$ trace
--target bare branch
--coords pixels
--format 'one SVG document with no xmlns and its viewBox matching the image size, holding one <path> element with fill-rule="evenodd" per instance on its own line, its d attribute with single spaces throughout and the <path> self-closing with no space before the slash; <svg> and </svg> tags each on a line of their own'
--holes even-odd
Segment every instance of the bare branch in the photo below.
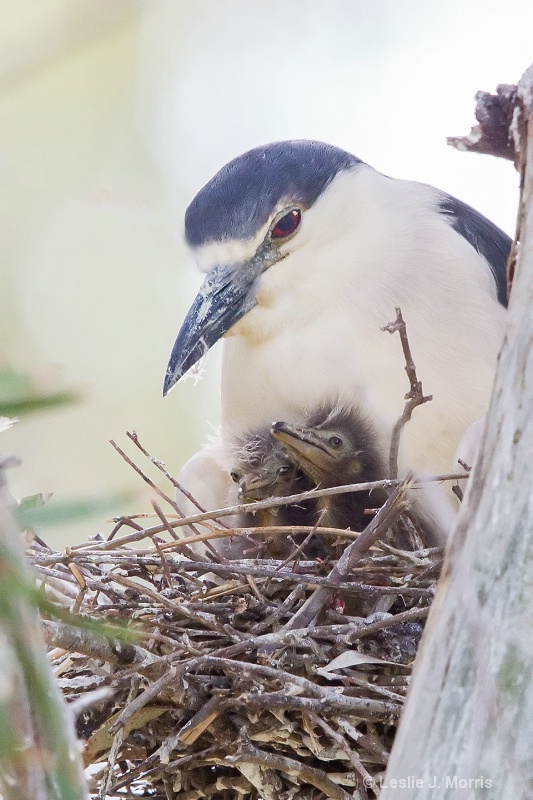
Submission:
<svg viewBox="0 0 533 800">
<path fill-rule="evenodd" d="M 415 365 L 411 353 L 405 322 L 402 316 L 401 309 L 396 307 L 396 322 L 389 323 L 380 330 L 391 333 L 399 332 L 405 363 L 405 368 L 410 384 L 410 390 L 405 396 L 406 403 L 402 415 L 395 424 L 392 435 L 389 457 L 389 474 L 391 479 L 396 479 L 398 474 L 398 457 L 401 433 L 405 425 L 410 419 L 415 408 L 433 399 L 432 395 L 423 396 L 422 382 L 418 380 Z"/>
</svg>

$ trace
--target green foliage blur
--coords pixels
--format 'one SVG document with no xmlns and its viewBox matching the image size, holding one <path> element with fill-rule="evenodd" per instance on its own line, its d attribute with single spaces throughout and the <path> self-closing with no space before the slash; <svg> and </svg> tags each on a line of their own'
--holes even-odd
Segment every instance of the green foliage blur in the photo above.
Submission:
<svg viewBox="0 0 533 800">
<path fill-rule="evenodd" d="M 48 391 L 40 387 L 34 376 L 20 372 L 11 367 L 2 367 L 0 371 L 0 417 L 11 418 L 37 412 L 76 401 L 79 397 L 76 392 L 69 390 L 56 390 Z"/>
<path fill-rule="evenodd" d="M 73 390 L 44 387 L 34 375 L 20 371 L 10 366 L 0 367 L 0 432 L 19 422 L 18 418 L 74 403 L 80 399 L 80 394 Z M 85 498 L 48 506 L 47 502 L 52 495 L 41 493 L 22 498 L 15 510 L 16 521 L 22 530 L 28 530 L 36 527 L 71 523 L 88 516 L 110 514 L 128 500 L 129 496 L 124 492 L 101 498 Z"/>
</svg>

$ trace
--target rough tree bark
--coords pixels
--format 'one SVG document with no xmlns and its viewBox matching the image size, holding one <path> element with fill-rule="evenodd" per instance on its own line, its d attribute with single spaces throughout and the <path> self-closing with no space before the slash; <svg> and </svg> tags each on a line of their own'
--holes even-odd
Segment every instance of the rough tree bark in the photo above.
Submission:
<svg viewBox="0 0 533 800">
<path fill-rule="evenodd" d="M 533 65 L 519 82 L 514 100 L 512 131 L 509 140 L 515 139 L 523 182 L 518 222 L 519 240 L 518 257 L 511 298 L 508 326 L 502 349 L 481 451 L 475 464 L 419 656 L 410 693 L 383 786 L 381 800 L 474 797 L 520 800 L 533 795 L 533 548 Z"/>
</svg>

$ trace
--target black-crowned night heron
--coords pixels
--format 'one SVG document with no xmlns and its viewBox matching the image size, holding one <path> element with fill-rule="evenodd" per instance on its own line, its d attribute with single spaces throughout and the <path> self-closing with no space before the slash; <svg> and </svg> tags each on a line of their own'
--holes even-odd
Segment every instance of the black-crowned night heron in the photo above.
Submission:
<svg viewBox="0 0 533 800">
<path fill-rule="evenodd" d="M 245 153 L 221 169 L 196 196 L 185 213 L 185 235 L 201 270 L 208 274 L 177 336 L 166 374 L 164 393 L 220 338 L 224 337 L 221 392 L 223 441 L 231 442 L 244 432 L 257 429 L 280 419 L 296 424 L 310 409 L 339 401 L 346 408 L 355 408 L 373 423 L 382 457 L 388 456 L 392 427 L 402 412 L 408 387 L 398 338 L 380 330 L 394 318 L 394 307 L 401 306 L 418 375 L 432 401 L 417 409 L 402 435 L 399 473 L 435 474 L 448 471 L 464 430 L 486 412 L 506 316 L 506 265 L 511 239 L 476 211 L 432 186 L 387 177 L 340 148 L 309 140 L 272 143 Z"/>
<path fill-rule="evenodd" d="M 379 480 L 386 476 L 386 468 L 377 448 L 377 437 L 368 422 L 354 411 L 336 408 L 329 410 L 322 410 L 314 414 L 302 426 L 279 421 L 272 426 L 272 436 L 285 446 L 290 455 L 317 488 L 325 488 Z M 345 529 L 362 530 L 371 519 L 365 511 L 382 505 L 386 499 L 384 492 L 377 490 L 333 495 L 317 499 L 318 510 L 321 515 L 321 526 Z"/>
</svg>

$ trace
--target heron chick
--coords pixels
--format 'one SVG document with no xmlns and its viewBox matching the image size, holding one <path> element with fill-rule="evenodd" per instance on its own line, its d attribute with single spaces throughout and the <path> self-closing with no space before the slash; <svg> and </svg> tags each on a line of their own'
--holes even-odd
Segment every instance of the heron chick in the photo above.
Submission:
<svg viewBox="0 0 533 800">
<path fill-rule="evenodd" d="M 385 468 L 380 455 L 374 430 L 364 417 L 354 411 L 341 408 L 320 411 L 311 416 L 303 427 L 280 421 L 273 424 L 271 430 L 272 436 L 286 448 L 290 455 L 317 488 L 327 488 L 344 485 L 379 480 L 385 477 Z M 387 497 L 382 490 L 376 490 L 333 495 L 317 499 L 318 512 L 321 516 L 321 525 L 336 528 L 361 530 L 368 524 L 369 516 L 364 512 L 370 507 L 381 506 Z"/>
<path fill-rule="evenodd" d="M 267 499 L 271 497 L 283 497 L 311 490 L 314 486 L 313 482 L 292 458 L 284 447 L 273 437 L 267 428 L 248 436 L 242 437 L 233 448 L 234 454 L 230 477 L 238 487 L 238 501 L 246 504 Z M 295 504 L 287 504 L 265 509 L 242 515 L 237 522 L 242 527 L 313 526 L 317 519 L 317 508 L 315 500 L 308 500 Z M 296 545 L 283 536 L 269 536 L 268 555 L 281 557 L 289 555 Z M 307 556 L 314 557 L 322 553 L 322 548 L 311 542 L 305 551 Z M 300 544 L 305 537 L 305 533 L 294 536 L 296 544 Z"/>
</svg>

